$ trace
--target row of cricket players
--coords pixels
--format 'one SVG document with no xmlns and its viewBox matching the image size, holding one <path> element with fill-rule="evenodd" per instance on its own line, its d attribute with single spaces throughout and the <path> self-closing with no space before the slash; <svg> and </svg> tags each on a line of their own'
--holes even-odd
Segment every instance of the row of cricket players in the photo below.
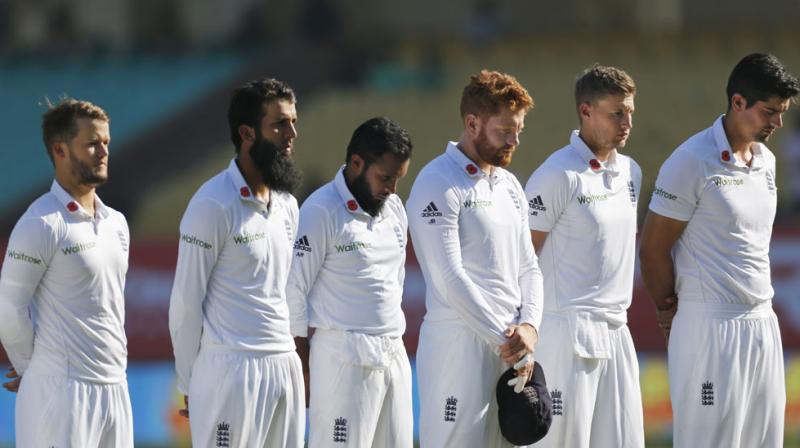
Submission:
<svg viewBox="0 0 800 448">
<path fill-rule="evenodd" d="M 180 225 L 179 255 L 168 313 L 176 364 L 178 389 L 184 394 L 194 447 L 302 447 L 308 406 L 309 446 L 406 447 L 413 446 L 412 373 L 402 338 L 406 325 L 401 305 L 406 257 L 411 241 L 426 283 L 426 308 L 417 355 L 420 404 L 419 434 L 422 447 L 509 447 L 498 429 L 495 382 L 510 365 L 518 371 L 509 388 L 528 382 L 534 358 L 544 367 L 553 405 L 553 427 L 538 445 L 552 447 L 643 447 L 644 439 L 638 364 L 625 316 L 632 297 L 641 170 L 632 158 L 619 152 L 631 133 L 636 87 L 630 75 L 615 67 L 593 66 L 574 85 L 579 129 L 531 175 L 525 187 L 507 170 L 534 100 L 512 75 L 486 70 L 472 76 L 461 97 L 462 135 L 419 172 L 405 207 L 394 191 L 410 165 L 412 145 L 408 132 L 387 118 L 372 118 L 356 128 L 348 145 L 344 165 L 299 208 L 291 193 L 301 180 L 293 156 L 297 117 L 295 93 L 275 78 L 252 81 L 234 91 L 227 116 L 236 155 L 227 168 L 201 186 L 188 205 Z M 773 309 L 768 252 L 776 206 L 775 157 L 765 145 L 800 88 L 799 83 L 773 55 L 751 54 L 742 59 L 729 75 L 726 112 L 677 148 L 661 167 L 642 232 L 640 254 L 642 278 L 656 306 L 659 326 L 666 335 L 675 447 L 781 447 L 786 397 L 781 338 Z M 130 239 L 125 217 L 102 202 L 94 190 L 108 179 L 109 118 L 101 108 L 84 101 L 64 100 L 43 114 L 43 138 L 56 172 L 50 191 L 35 201 L 20 219 L 9 240 L 0 283 L 0 337 L 12 364 L 5 388 L 17 392 L 15 429 L 18 447 L 132 447 L 133 427 L 127 383 L 123 293 Z"/>
</svg>

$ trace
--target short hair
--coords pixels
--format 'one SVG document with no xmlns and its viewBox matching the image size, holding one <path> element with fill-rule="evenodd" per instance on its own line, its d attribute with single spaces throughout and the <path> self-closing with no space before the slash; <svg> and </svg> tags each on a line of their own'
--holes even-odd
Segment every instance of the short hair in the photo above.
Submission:
<svg viewBox="0 0 800 448">
<path fill-rule="evenodd" d="M 292 103 L 296 103 L 295 92 L 285 83 L 273 78 L 264 78 L 250 81 L 235 89 L 232 95 L 228 111 L 228 119 L 231 139 L 238 154 L 242 141 L 238 130 L 241 125 L 250 126 L 258 130 L 260 122 L 264 115 L 264 105 L 274 100 L 286 100 Z"/>
<path fill-rule="evenodd" d="M 585 103 L 592 103 L 603 97 L 611 95 L 621 95 L 626 96 L 635 95 L 636 91 L 636 86 L 633 80 L 624 70 L 610 66 L 603 66 L 597 64 L 587 69 L 577 80 L 575 84 L 575 98 L 576 108 Z"/>
<path fill-rule="evenodd" d="M 477 74 L 470 76 L 470 83 L 463 89 L 460 107 L 460 111 L 462 119 L 469 114 L 481 116 L 494 115 L 500 112 L 501 107 L 506 107 L 513 112 L 522 111 L 526 112 L 534 106 L 534 101 L 525 88 L 513 76 L 497 71 L 482 70 Z"/>
<path fill-rule="evenodd" d="M 47 99 L 45 100 L 48 110 L 42 115 L 42 129 L 43 141 L 49 158 L 54 162 L 54 158 L 52 150 L 53 145 L 57 142 L 69 142 L 79 134 L 78 119 L 83 118 L 95 119 L 109 122 L 110 120 L 106 112 L 101 108 L 90 102 L 68 98 L 63 98 L 54 105 Z"/>
<path fill-rule="evenodd" d="M 788 72 L 785 67 L 773 54 L 752 53 L 741 59 L 733 69 L 729 77 L 726 89 L 729 110 L 732 96 L 737 93 L 741 94 L 747 101 L 747 108 L 751 107 L 758 101 L 766 101 L 771 97 L 778 97 L 784 100 L 794 98 L 800 91 L 800 85 L 797 78 Z"/>
<path fill-rule="evenodd" d="M 412 152 L 413 146 L 408 132 L 390 119 L 385 117 L 375 117 L 364 122 L 356 128 L 347 147 L 346 162 L 350 161 L 352 156 L 356 154 L 365 160 L 367 166 L 387 153 L 402 161 L 410 159 Z"/>
</svg>

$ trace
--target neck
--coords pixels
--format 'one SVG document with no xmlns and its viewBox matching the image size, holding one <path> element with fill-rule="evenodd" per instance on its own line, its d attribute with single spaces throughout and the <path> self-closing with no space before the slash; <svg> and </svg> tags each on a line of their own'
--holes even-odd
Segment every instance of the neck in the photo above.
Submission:
<svg viewBox="0 0 800 448">
<path fill-rule="evenodd" d="M 95 209 L 94 205 L 95 191 L 95 186 L 91 185 L 80 184 L 67 176 L 56 172 L 56 180 L 61 187 L 85 210 L 91 215 L 94 215 Z"/>
<path fill-rule="evenodd" d="M 264 182 L 261 174 L 247 152 L 243 148 L 240 152 L 236 159 L 237 166 L 245 181 L 255 197 L 267 203 L 269 202 L 269 197 L 270 189 Z"/>
<path fill-rule="evenodd" d="M 465 131 L 461 136 L 459 141 L 457 144 L 457 148 L 466 156 L 481 170 L 487 173 L 491 172 L 491 165 L 485 161 L 478 155 L 477 150 L 472 140 L 468 138 L 468 137 Z"/>
<path fill-rule="evenodd" d="M 591 139 L 587 137 L 587 133 L 582 130 L 579 132 L 579 136 L 582 140 L 592 152 L 599 161 L 603 162 L 607 162 L 615 148 L 604 147 Z"/>
<path fill-rule="evenodd" d="M 737 131 L 734 121 L 735 119 L 728 114 L 723 116 L 723 128 L 727 139 L 731 147 L 731 149 L 738 158 L 744 161 L 748 160 L 751 146 L 754 142 Z"/>
</svg>

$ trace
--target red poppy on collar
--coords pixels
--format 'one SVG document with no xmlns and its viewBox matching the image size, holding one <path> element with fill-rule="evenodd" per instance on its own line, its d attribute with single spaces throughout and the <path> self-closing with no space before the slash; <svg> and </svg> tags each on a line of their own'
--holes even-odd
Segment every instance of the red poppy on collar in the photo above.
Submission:
<svg viewBox="0 0 800 448">
<path fill-rule="evenodd" d="M 602 167 L 601 166 L 600 162 L 596 159 L 591 159 L 589 163 L 591 168 L 594 170 L 598 170 Z"/>
<path fill-rule="evenodd" d="M 241 187 L 240 192 L 241 196 L 244 197 L 250 197 L 251 194 L 249 188 L 247 187 Z"/>
<path fill-rule="evenodd" d="M 71 212 L 76 212 L 78 209 L 79 208 L 76 202 L 72 201 L 68 203 L 66 207 Z"/>
<path fill-rule="evenodd" d="M 729 151 L 726 150 L 721 153 L 721 157 L 723 161 L 727 162 L 731 160 L 731 156 Z"/>
<path fill-rule="evenodd" d="M 347 206 L 349 210 L 354 211 L 358 208 L 357 202 L 356 201 L 351 199 L 347 202 Z"/>
<path fill-rule="evenodd" d="M 476 166 L 472 164 L 468 164 L 466 167 L 466 171 L 471 175 L 474 175 L 478 170 Z"/>
</svg>

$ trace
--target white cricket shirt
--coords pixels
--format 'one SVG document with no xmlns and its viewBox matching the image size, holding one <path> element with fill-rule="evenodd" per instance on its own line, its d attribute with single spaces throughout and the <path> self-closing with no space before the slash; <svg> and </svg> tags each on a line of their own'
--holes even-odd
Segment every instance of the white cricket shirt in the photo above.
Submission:
<svg viewBox="0 0 800 448">
<path fill-rule="evenodd" d="M 346 185 L 342 167 L 333 180 L 316 191 L 304 202 L 300 210 L 300 221 L 294 248 L 294 256 L 287 288 L 287 298 L 291 314 L 292 335 L 306 337 L 308 327 L 352 331 L 372 335 L 399 337 L 405 332 L 405 319 L 401 307 L 406 249 L 407 217 L 400 198 L 393 194 L 388 197 L 381 212 L 374 218 L 362 209 Z"/>
<path fill-rule="evenodd" d="M 542 313 L 542 279 L 528 229 L 528 212 L 522 187 L 512 174 L 501 168 L 493 168 L 492 174 L 486 174 L 458 149 L 456 142 L 449 142 L 445 152 L 425 166 L 415 180 L 407 205 L 411 237 L 426 283 L 426 321 L 458 320 L 463 322 L 491 346 L 505 343 L 504 331 L 510 324 L 529 323 L 538 329 Z"/>
<path fill-rule="evenodd" d="M 750 167 L 736 160 L 724 131 L 722 116 L 712 126 L 691 137 L 674 151 L 661 167 L 649 209 L 660 215 L 682 221 L 688 221 L 687 226 L 673 249 L 675 272 L 676 292 L 680 300 L 717 303 L 758 304 L 772 299 L 773 293 L 770 277 L 769 247 L 776 208 L 777 191 L 775 177 L 775 157 L 764 144 L 756 143 L 751 147 L 753 156 Z"/>
<path fill-rule="evenodd" d="M 289 331 L 289 313 L 285 295 L 286 283 L 291 262 L 293 241 L 297 225 L 298 211 L 296 200 L 290 194 L 272 191 L 268 206 L 253 195 L 239 171 L 236 161 L 232 160 L 228 168 L 205 183 L 192 198 L 181 222 L 179 252 L 169 311 L 169 323 L 176 363 L 179 391 L 187 394 L 192 367 L 200 349 L 257 351 L 267 353 L 283 353 L 296 349 Z"/>
<path fill-rule="evenodd" d="M 50 191 L 34 201 L 17 223 L 10 237 L 0 280 L 0 338 L 15 369 L 20 374 L 30 371 L 49 376 L 58 376 L 98 383 L 116 383 L 126 379 L 127 343 L 124 328 L 124 283 L 128 266 L 129 232 L 126 220 L 122 214 L 106 206 L 95 195 L 95 216 L 90 215 L 54 180 Z"/>
<path fill-rule="evenodd" d="M 579 131 L 572 131 L 569 144 L 555 152 L 532 174 L 525 187 L 529 210 L 530 229 L 549 233 L 539 255 L 539 262 L 544 278 L 544 308 L 548 313 L 574 310 L 599 312 L 610 320 L 622 323 L 626 322 L 626 311 L 632 299 L 637 223 L 637 206 L 641 183 L 641 170 L 634 160 L 614 150 L 606 163 L 600 162 L 579 135 Z"/>
</svg>

